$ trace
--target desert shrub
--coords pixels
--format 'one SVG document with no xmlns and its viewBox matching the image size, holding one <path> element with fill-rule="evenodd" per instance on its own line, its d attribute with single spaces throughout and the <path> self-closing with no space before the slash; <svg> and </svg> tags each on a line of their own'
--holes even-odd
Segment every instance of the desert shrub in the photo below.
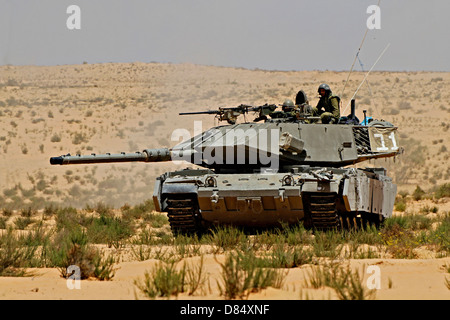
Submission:
<svg viewBox="0 0 450 320">
<path fill-rule="evenodd" d="M 407 197 L 409 193 L 407 192 L 409 191 L 401 190 L 403 191 L 398 191 L 398 195 L 403 199 Z"/>
<path fill-rule="evenodd" d="M 51 137 L 50 141 L 56 143 L 56 142 L 60 142 L 61 140 L 61 136 L 57 134 L 55 134 Z"/>
<path fill-rule="evenodd" d="M 22 209 L 21 208 L 21 212 L 20 213 L 22 217 L 29 217 L 27 218 L 31 217 L 36 214 L 36 211 L 34 210 L 30 207 Z"/>
<path fill-rule="evenodd" d="M 8 218 L 6 217 L 0 217 L 0 229 L 6 229 L 7 222 Z"/>
<path fill-rule="evenodd" d="M 313 257 L 313 253 L 311 249 L 306 249 L 302 246 L 287 247 L 284 245 L 276 245 L 270 253 L 270 267 L 277 268 L 293 268 L 298 267 L 302 265 L 312 263 Z"/>
<path fill-rule="evenodd" d="M 79 268 L 80 272 L 80 279 L 87 279 L 93 275 L 95 267 L 94 266 L 93 261 L 97 253 L 90 247 L 86 245 L 82 245 L 74 243 L 66 247 L 60 251 L 60 255 L 61 260 L 58 264 L 58 268 L 60 272 L 62 277 L 67 278 L 73 274 L 68 271 L 69 266 L 75 266 Z"/>
<path fill-rule="evenodd" d="M 43 216 L 46 217 L 51 217 L 56 215 L 58 211 L 58 209 L 56 205 L 52 203 L 46 203 L 46 204 L 43 210 Z"/>
<path fill-rule="evenodd" d="M 405 101 L 402 101 L 398 103 L 398 108 L 401 110 L 408 110 L 412 108 L 410 103 Z"/>
<path fill-rule="evenodd" d="M 149 200 L 144 201 L 144 203 L 139 204 L 132 207 L 127 204 L 121 207 L 122 216 L 127 219 L 139 219 L 144 217 L 146 213 L 150 213 L 155 209 L 154 205 L 153 200 L 149 199 Z"/>
<path fill-rule="evenodd" d="M 423 215 L 419 214 L 412 214 L 414 215 L 410 215 L 406 216 L 407 220 L 407 227 L 412 230 L 428 230 L 431 228 L 432 220 L 429 218 Z"/>
<path fill-rule="evenodd" d="M 83 133 L 75 132 L 73 135 L 72 139 L 72 143 L 75 145 L 82 144 L 80 143 L 85 143 L 89 142 L 89 136 Z"/>
<path fill-rule="evenodd" d="M 16 224 L 17 229 L 21 230 L 25 230 L 28 226 L 34 222 L 35 222 L 32 218 L 28 217 L 18 217 L 14 222 L 15 226 Z"/>
<path fill-rule="evenodd" d="M 185 264 L 181 270 L 176 270 L 176 263 L 165 263 L 161 262 L 152 268 L 150 272 L 146 271 L 144 274 L 144 281 L 135 280 L 134 283 L 141 292 L 151 299 L 158 297 L 163 297 L 178 296 L 178 294 L 185 291 L 186 271 Z"/>
<path fill-rule="evenodd" d="M 67 251 L 65 251 L 60 264 L 59 269 L 62 277 L 68 278 L 73 274 L 69 272 L 69 266 L 75 266 L 79 268 L 80 272 L 80 279 L 87 279 L 91 277 L 97 278 L 99 280 L 111 280 L 115 274 L 115 270 L 114 266 L 116 259 L 112 256 L 103 258 L 99 251 L 91 246 L 85 245 L 80 245 L 76 243 L 70 246 Z"/>
<path fill-rule="evenodd" d="M 406 228 L 397 223 L 394 223 L 386 227 L 381 230 L 381 236 L 386 246 L 387 252 L 391 254 L 393 258 L 400 259 L 414 259 L 418 257 L 414 250 L 419 244 L 412 231 L 412 230 Z M 402 224 L 407 224 L 407 219 L 402 220 Z"/>
<path fill-rule="evenodd" d="M 149 223 L 150 223 L 152 227 L 156 228 L 160 228 L 166 224 L 170 223 L 169 222 L 168 218 L 166 215 L 160 214 L 148 213 L 143 216 L 144 222 Z"/>
<path fill-rule="evenodd" d="M 442 217 L 435 222 L 439 223 L 436 229 L 432 229 L 428 228 L 421 231 L 417 236 L 417 241 L 422 244 L 432 247 L 440 254 L 443 256 L 448 256 L 450 253 L 450 239 L 447 234 L 450 234 L 450 215 L 447 214 Z"/>
<path fill-rule="evenodd" d="M 342 235 L 338 232 L 330 230 L 332 231 L 322 231 L 324 232 L 319 231 L 315 233 L 314 239 L 312 243 L 314 255 L 318 257 L 328 257 L 333 259 L 337 258 L 340 254 L 342 250 L 343 246 L 342 247 L 343 240 Z"/>
<path fill-rule="evenodd" d="M 149 260 L 151 257 L 152 259 L 152 248 L 146 245 L 140 244 L 139 244 L 136 249 L 136 246 L 132 246 L 131 249 L 131 253 L 134 258 L 138 261 L 142 261 Z"/>
<path fill-rule="evenodd" d="M 375 294 L 375 290 L 369 290 L 363 282 L 364 265 L 361 273 L 352 270 L 349 265 L 343 266 L 338 263 L 327 263 L 327 264 L 313 268 L 309 274 L 305 283 L 307 287 L 314 288 L 328 287 L 333 288 L 340 300 L 365 300 L 374 298 Z"/>
<path fill-rule="evenodd" d="M 276 237 L 277 241 L 281 240 L 285 243 L 289 245 L 307 244 L 311 242 L 311 238 L 312 232 L 311 230 L 306 230 L 302 222 L 299 222 L 298 224 L 282 226 L 282 228 L 277 230 Z"/>
<path fill-rule="evenodd" d="M 450 197 L 450 183 L 446 183 L 441 185 L 436 188 L 435 189 L 435 197 L 438 199 L 445 197 Z"/>
<path fill-rule="evenodd" d="M 205 242 L 208 242 L 216 246 L 220 249 L 225 250 L 233 249 L 237 247 L 244 242 L 247 242 L 247 238 L 243 231 L 238 228 L 229 226 L 219 226 L 211 230 L 210 234 L 206 235 L 204 238 Z"/>
<path fill-rule="evenodd" d="M 133 233 L 133 229 L 129 221 L 122 219 L 118 217 L 110 217 L 102 214 L 99 218 L 94 218 L 91 223 L 87 227 L 87 235 L 90 242 L 95 243 L 106 243 L 109 247 L 113 246 L 117 248 L 121 246 L 122 241 L 129 238 Z"/>
<path fill-rule="evenodd" d="M 425 214 L 432 213 L 437 213 L 439 208 L 436 206 L 431 207 L 429 206 L 425 206 L 420 209 L 420 212 Z"/>
<path fill-rule="evenodd" d="M 20 238 L 14 235 L 12 229 L 8 229 L 6 233 L 2 234 L 0 237 L 0 276 L 24 276 L 29 275 L 24 268 L 28 267 L 37 249 L 37 246 L 24 246 Z"/>
<path fill-rule="evenodd" d="M 221 277 L 221 283 L 218 283 L 220 294 L 224 296 L 227 299 L 243 298 L 247 296 L 252 292 L 257 292 L 270 286 L 277 288 L 280 288 L 287 273 L 280 269 L 266 268 L 262 268 L 258 266 L 258 260 L 252 259 L 240 252 L 231 252 L 226 255 L 225 263 L 219 263 L 222 270 Z"/>
<path fill-rule="evenodd" d="M 448 213 L 443 216 L 441 221 L 437 228 L 433 231 L 430 232 L 430 238 L 433 243 L 439 246 L 439 249 L 445 251 L 448 255 L 450 252 L 450 237 L 448 236 L 450 233 L 450 213 L 449 215 Z"/>
<path fill-rule="evenodd" d="M 77 225 L 70 228 L 63 228 L 56 234 L 52 242 L 44 247 L 48 261 L 48 265 L 52 267 L 57 267 L 64 278 L 70 277 L 71 275 L 68 270 L 69 266 L 77 266 L 80 271 L 80 279 L 86 279 L 93 277 L 102 280 L 109 280 L 113 278 L 115 273 L 114 265 L 117 260 L 112 256 L 104 258 L 98 250 L 88 244 L 88 236 L 81 226 Z"/>
<path fill-rule="evenodd" d="M 204 256 L 202 255 L 200 259 L 200 263 L 193 265 L 187 267 L 186 272 L 186 281 L 188 288 L 188 294 L 193 295 L 199 290 L 203 290 L 208 280 L 207 275 L 204 269 Z"/>
<path fill-rule="evenodd" d="M 420 201 L 425 194 L 425 191 L 424 190 L 419 187 L 421 186 L 416 186 L 416 189 L 414 191 L 412 195 L 414 200 L 418 201 L 419 199 Z"/>
<path fill-rule="evenodd" d="M 85 210 L 88 212 L 95 212 L 101 216 L 112 216 L 113 214 L 113 208 L 101 201 L 97 203 L 92 207 L 88 205 L 87 204 Z"/>
<path fill-rule="evenodd" d="M 19 189 L 17 186 L 9 189 L 5 189 L 3 190 L 3 194 L 7 197 L 11 197 L 17 195 L 18 189 Z"/>
<path fill-rule="evenodd" d="M 200 255 L 201 247 L 199 243 L 199 240 L 197 235 L 192 236 L 181 235 L 177 235 L 174 239 L 173 244 L 177 253 L 180 258 L 190 257 Z"/>
<path fill-rule="evenodd" d="M 11 209 L 7 208 L 3 208 L 2 211 L 2 215 L 6 217 L 11 217 L 13 213 L 13 211 Z"/>
<path fill-rule="evenodd" d="M 112 279 L 115 275 L 116 268 L 115 267 L 115 263 L 118 261 L 112 255 L 107 257 L 103 257 L 100 253 L 96 252 L 98 253 L 94 256 L 93 261 L 94 267 L 93 276 L 99 280 L 103 281 L 105 280 L 107 281 Z"/>
<path fill-rule="evenodd" d="M 395 203 L 395 210 L 397 211 L 404 212 L 406 209 L 406 203 L 403 201 L 399 201 Z"/>
<path fill-rule="evenodd" d="M 390 218 L 385 220 L 384 223 L 383 230 L 387 230 L 396 226 L 397 225 L 401 227 L 402 228 L 407 228 L 408 220 L 406 216 L 391 216 Z"/>
<path fill-rule="evenodd" d="M 66 229 L 71 229 L 76 228 L 80 226 L 80 217 L 76 209 L 72 207 L 65 207 L 57 209 L 56 214 L 56 226 L 57 230 Z"/>
</svg>

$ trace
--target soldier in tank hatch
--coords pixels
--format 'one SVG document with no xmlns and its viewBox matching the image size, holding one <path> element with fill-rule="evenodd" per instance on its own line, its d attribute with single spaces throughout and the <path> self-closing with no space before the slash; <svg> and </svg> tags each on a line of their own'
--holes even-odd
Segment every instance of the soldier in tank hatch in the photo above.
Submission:
<svg viewBox="0 0 450 320">
<path fill-rule="evenodd" d="M 327 124 L 338 123 L 340 116 L 340 112 L 339 108 L 340 98 L 337 96 L 333 95 L 329 85 L 325 84 L 321 84 L 318 89 L 318 92 L 320 96 L 320 99 L 317 105 L 313 110 L 313 116 L 320 116 L 322 123 Z"/>
</svg>

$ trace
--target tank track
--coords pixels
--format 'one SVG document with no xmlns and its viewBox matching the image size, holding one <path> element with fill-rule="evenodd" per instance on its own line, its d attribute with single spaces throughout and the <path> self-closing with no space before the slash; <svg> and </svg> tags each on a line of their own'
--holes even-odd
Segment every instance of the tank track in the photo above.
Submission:
<svg viewBox="0 0 450 320">
<path fill-rule="evenodd" d="M 350 212 L 340 213 L 338 210 L 338 203 L 339 199 L 337 194 L 331 193 L 312 193 L 301 195 L 304 199 L 305 217 L 305 222 L 306 226 L 314 229 L 326 231 L 327 230 L 340 230 L 344 229 L 351 230 L 361 230 L 372 226 L 379 227 L 383 220 L 379 215 L 366 212 Z"/>
<path fill-rule="evenodd" d="M 307 226 L 315 229 L 322 230 L 339 229 L 341 225 L 337 209 L 337 195 L 335 194 L 320 193 L 316 194 L 312 193 L 303 195 L 306 221 Z"/>
<path fill-rule="evenodd" d="M 167 198 L 167 213 L 171 229 L 174 234 L 195 234 L 201 232 L 200 216 L 198 206 L 197 199 L 189 196 L 178 195 L 175 197 L 171 197 Z"/>
</svg>

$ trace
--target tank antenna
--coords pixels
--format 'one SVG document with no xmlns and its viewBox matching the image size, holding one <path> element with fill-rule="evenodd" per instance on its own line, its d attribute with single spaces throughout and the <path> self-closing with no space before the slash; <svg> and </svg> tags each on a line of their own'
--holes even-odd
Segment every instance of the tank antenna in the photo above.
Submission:
<svg viewBox="0 0 450 320">
<path fill-rule="evenodd" d="M 355 63 L 358 57 L 364 42 L 368 32 L 369 28 L 367 27 L 361 43 L 356 54 L 354 59 L 350 70 L 343 88 L 341 92 L 340 97 L 344 98 L 343 97 L 343 95 L 348 82 L 351 74 L 353 70 Z M 377 6 L 379 7 L 381 0 L 379 0 Z"/>
<path fill-rule="evenodd" d="M 369 74 L 375 66 L 385 52 L 388 48 L 390 45 L 390 43 L 389 43 L 380 55 L 371 68 L 367 73 L 364 78 L 360 85 L 359 85 L 357 89 L 353 95 L 349 102 L 342 113 L 345 114 L 345 112 L 350 104 L 351 100 L 354 99 L 354 98 L 361 87 L 365 81 Z"/>
</svg>

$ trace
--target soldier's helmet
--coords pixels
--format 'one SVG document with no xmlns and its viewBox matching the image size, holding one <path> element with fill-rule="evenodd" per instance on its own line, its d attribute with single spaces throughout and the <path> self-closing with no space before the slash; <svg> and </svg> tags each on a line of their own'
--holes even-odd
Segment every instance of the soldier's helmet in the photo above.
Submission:
<svg viewBox="0 0 450 320">
<path fill-rule="evenodd" d="M 322 83 L 324 84 L 322 84 L 318 87 L 318 91 L 320 94 L 320 90 L 323 89 L 324 89 L 327 95 L 331 93 L 331 90 L 328 84 Z"/>
<path fill-rule="evenodd" d="M 308 104 L 309 102 L 306 93 L 302 90 L 300 90 L 297 94 L 295 104 L 297 105 Z"/>
<path fill-rule="evenodd" d="M 295 105 L 292 100 L 288 99 L 287 99 L 283 102 L 282 106 L 282 110 L 285 111 L 292 111 L 295 107 Z"/>
</svg>

